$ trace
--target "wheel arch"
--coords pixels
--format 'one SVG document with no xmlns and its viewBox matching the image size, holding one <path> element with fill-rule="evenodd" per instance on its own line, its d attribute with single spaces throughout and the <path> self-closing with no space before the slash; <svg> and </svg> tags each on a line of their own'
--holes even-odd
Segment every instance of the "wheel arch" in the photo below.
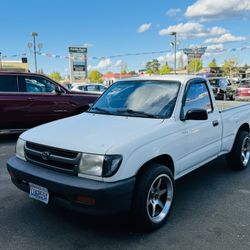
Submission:
<svg viewBox="0 0 250 250">
<path fill-rule="evenodd" d="M 174 162 L 171 156 L 167 154 L 163 154 L 153 158 L 148 161 L 141 166 L 136 175 L 138 175 L 137 176 L 141 174 L 148 168 L 151 163 L 157 163 L 165 166 L 169 168 L 173 175 L 174 177 L 175 175 L 175 169 Z"/>
<path fill-rule="evenodd" d="M 238 130 L 237 135 L 239 132 L 240 131 L 245 131 L 249 133 L 250 131 L 249 124 L 247 123 L 243 123 L 245 124 L 242 124 Z"/>
</svg>

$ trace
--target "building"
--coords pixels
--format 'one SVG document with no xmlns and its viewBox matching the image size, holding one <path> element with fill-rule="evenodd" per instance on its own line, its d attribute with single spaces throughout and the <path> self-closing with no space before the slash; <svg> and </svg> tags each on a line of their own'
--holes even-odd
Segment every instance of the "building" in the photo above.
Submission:
<svg viewBox="0 0 250 250">
<path fill-rule="evenodd" d="M 29 67 L 28 63 L 27 58 L 23 58 L 19 61 L 0 61 L 0 71 L 15 72 L 27 72 L 29 71 Z"/>
<path fill-rule="evenodd" d="M 110 86 L 111 85 L 115 82 L 121 79 L 125 79 L 128 78 L 133 77 L 135 76 L 130 74 L 114 73 L 108 73 L 102 76 L 103 82 L 106 86 Z"/>
</svg>

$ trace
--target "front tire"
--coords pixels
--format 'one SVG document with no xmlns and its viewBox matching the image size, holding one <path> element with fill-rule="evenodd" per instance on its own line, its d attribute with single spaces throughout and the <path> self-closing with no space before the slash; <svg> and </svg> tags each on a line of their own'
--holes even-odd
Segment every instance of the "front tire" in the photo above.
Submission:
<svg viewBox="0 0 250 250">
<path fill-rule="evenodd" d="M 152 230 L 157 228 L 161 226 L 166 220 L 171 210 L 174 198 L 174 189 L 175 191 L 174 178 L 172 172 L 166 166 L 154 163 L 151 163 L 139 176 L 136 185 L 132 208 L 132 215 L 133 221 L 140 229 L 147 230 Z"/>
<path fill-rule="evenodd" d="M 242 131 L 240 130 L 237 135 L 232 149 L 231 151 L 227 156 L 227 162 L 229 166 L 233 169 L 238 170 L 242 170 L 248 167 L 250 158 L 250 140 L 249 133 L 245 131 Z"/>
</svg>

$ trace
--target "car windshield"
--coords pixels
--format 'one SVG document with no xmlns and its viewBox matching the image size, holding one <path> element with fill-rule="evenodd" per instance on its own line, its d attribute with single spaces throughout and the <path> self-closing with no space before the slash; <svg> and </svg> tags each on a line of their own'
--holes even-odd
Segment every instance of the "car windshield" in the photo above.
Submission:
<svg viewBox="0 0 250 250">
<path fill-rule="evenodd" d="M 215 87 L 219 87 L 219 79 L 209 79 L 210 85 Z"/>
<path fill-rule="evenodd" d="M 137 80 L 133 81 L 120 81 L 112 85 L 98 100 L 89 111 L 91 113 L 105 114 L 109 115 L 128 116 L 144 117 L 153 118 L 169 118 L 172 114 L 176 101 L 180 85 L 180 83 L 171 81 L 147 80 Z"/>
<path fill-rule="evenodd" d="M 250 79 L 244 79 L 246 80 L 242 80 L 240 83 L 240 86 L 243 87 L 250 87 Z"/>
</svg>

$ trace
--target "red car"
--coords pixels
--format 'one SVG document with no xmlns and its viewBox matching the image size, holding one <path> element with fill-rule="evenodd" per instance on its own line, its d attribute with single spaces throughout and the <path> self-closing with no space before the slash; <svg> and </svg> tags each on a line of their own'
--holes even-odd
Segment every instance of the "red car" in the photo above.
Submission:
<svg viewBox="0 0 250 250">
<path fill-rule="evenodd" d="M 6 133 L 19 132 L 38 125 L 58 119 L 78 114 L 87 110 L 90 104 L 93 104 L 99 96 L 98 94 L 78 93 L 71 92 L 51 79 L 43 75 L 31 73 L 20 73 L 0 72 L 0 134 Z"/>
<path fill-rule="evenodd" d="M 250 101 L 250 78 L 245 78 L 247 79 L 242 79 L 240 82 L 239 86 L 236 91 L 236 95 L 235 99 L 241 101 Z"/>
</svg>

